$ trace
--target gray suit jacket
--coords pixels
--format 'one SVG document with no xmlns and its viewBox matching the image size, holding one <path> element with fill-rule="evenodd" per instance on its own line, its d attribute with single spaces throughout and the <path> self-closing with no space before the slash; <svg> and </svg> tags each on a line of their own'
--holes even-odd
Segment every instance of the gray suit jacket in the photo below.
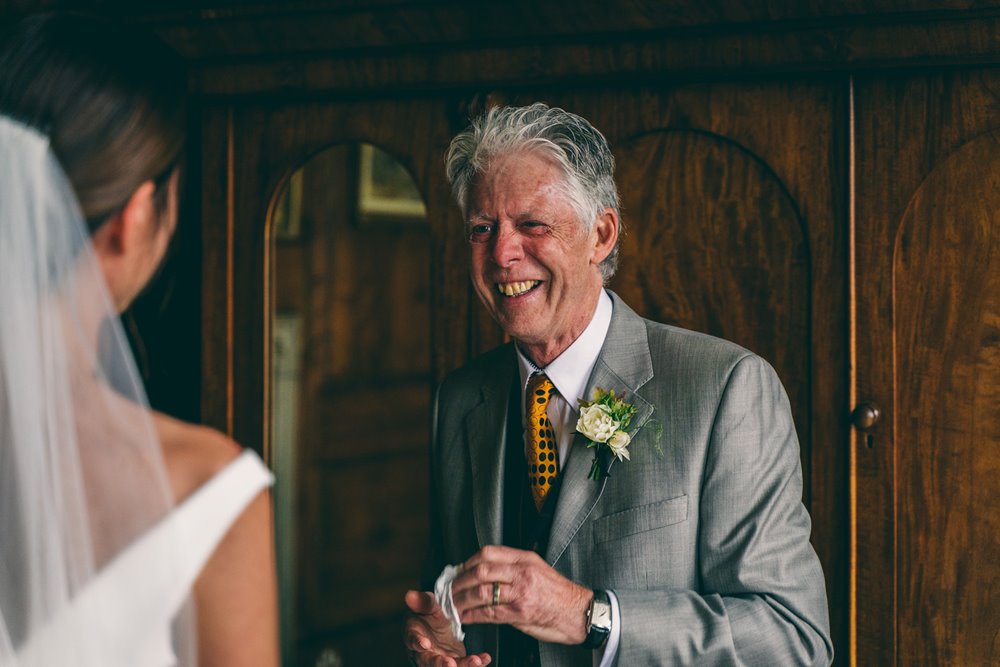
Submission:
<svg viewBox="0 0 1000 667">
<path fill-rule="evenodd" d="M 828 665 L 832 660 L 825 584 L 818 559 L 809 542 L 811 521 L 801 501 L 802 481 L 798 443 L 787 398 L 775 372 L 765 361 L 730 342 L 642 319 L 613 293 L 614 312 L 607 338 L 587 386 L 588 399 L 596 386 L 622 393 L 639 409 L 631 424 L 631 460 L 613 464 L 610 477 L 598 483 L 587 478 L 593 454 L 579 433 L 564 470 L 546 560 L 565 576 L 586 586 L 614 590 L 622 607 L 618 665 Z M 431 461 L 431 540 L 427 574 L 431 581 L 445 564 L 461 562 L 484 545 L 502 543 L 505 429 L 509 398 L 517 369 L 513 346 L 508 344 L 477 358 L 445 379 L 436 396 Z M 578 647 L 540 644 L 542 665 L 591 665 L 592 652 Z M 468 650 L 497 652 L 496 626 L 467 626 Z"/>
</svg>

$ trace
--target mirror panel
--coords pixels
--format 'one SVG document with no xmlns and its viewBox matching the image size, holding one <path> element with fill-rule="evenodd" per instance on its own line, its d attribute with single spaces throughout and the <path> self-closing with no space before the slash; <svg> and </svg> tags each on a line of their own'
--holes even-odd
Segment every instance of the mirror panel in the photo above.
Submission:
<svg viewBox="0 0 1000 667">
<path fill-rule="evenodd" d="M 386 151 L 368 144 L 334 146 L 321 151 L 290 176 L 272 205 L 273 276 L 271 453 L 276 475 L 275 497 L 282 618 L 283 665 L 367 665 L 406 664 L 400 639 L 404 591 L 419 581 L 427 529 L 427 456 L 432 375 L 430 349 L 430 235 L 423 201 L 407 169 Z"/>
</svg>

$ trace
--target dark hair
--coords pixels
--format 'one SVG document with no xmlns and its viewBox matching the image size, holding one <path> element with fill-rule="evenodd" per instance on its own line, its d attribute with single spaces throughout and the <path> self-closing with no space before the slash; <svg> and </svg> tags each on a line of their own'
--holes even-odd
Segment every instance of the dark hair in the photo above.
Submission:
<svg viewBox="0 0 1000 667">
<path fill-rule="evenodd" d="M 157 206 L 167 203 L 167 183 L 180 164 L 186 133 L 186 78 L 180 57 L 153 35 L 136 26 L 126 26 L 103 18 L 71 14 L 48 14 L 27 18 L 18 24 L 0 49 L 0 112 L 48 135 L 53 151 L 72 184 L 91 232 L 118 211 L 143 181 L 152 180 L 157 184 Z"/>
</svg>

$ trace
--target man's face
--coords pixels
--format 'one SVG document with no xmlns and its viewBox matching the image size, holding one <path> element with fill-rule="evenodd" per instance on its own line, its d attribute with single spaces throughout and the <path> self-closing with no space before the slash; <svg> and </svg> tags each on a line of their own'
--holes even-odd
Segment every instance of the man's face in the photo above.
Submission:
<svg viewBox="0 0 1000 667">
<path fill-rule="evenodd" d="M 497 159 L 485 173 L 475 179 L 470 192 L 468 230 L 471 243 L 471 277 L 479 297 L 505 332 L 520 342 L 537 363 L 545 365 L 573 342 L 587 325 L 594 311 L 603 282 L 598 265 L 609 253 L 617 234 L 617 218 L 606 212 L 590 232 L 585 230 L 568 198 L 560 189 L 565 179 L 562 170 L 555 162 L 538 153 L 523 152 Z"/>
</svg>

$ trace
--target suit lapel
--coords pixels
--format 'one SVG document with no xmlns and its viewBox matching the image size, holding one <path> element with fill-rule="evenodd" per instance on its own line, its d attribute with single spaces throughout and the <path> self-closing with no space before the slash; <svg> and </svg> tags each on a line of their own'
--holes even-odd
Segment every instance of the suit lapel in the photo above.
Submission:
<svg viewBox="0 0 1000 667">
<path fill-rule="evenodd" d="M 486 373 L 484 383 L 480 388 L 481 402 L 467 413 L 464 421 L 465 439 L 468 448 L 472 475 L 472 488 L 474 515 L 479 546 L 502 543 L 504 470 L 507 415 L 513 377 L 516 369 L 512 346 L 510 355 L 500 355 L 502 359 L 491 372 Z"/>
<path fill-rule="evenodd" d="M 612 298 L 614 310 L 606 339 L 587 384 L 585 396 L 588 400 L 592 398 L 596 389 L 613 390 L 638 408 L 627 430 L 633 436 L 652 415 L 653 407 L 640 393 L 639 389 L 652 378 L 653 374 L 645 324 L 643 320 L 613 293 L 609 292 Z M 552 524 L 546 559 L 552 566 L 556 563 L 589 516 L 599 500 L 606 484 L 606 478 L 596 481 L 588 478 L 595 450 L 586 448 L 587 439 L 577 432 L 560 484 L 559 496 Z"/>
</svg>

